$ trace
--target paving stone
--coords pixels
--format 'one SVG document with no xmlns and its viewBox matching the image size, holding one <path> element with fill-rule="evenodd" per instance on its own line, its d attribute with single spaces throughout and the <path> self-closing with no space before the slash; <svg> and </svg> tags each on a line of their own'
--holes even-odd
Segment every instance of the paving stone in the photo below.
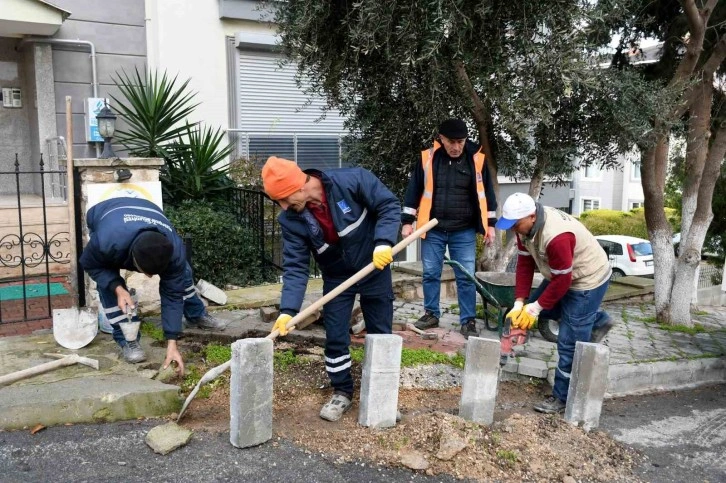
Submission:
<svg viewBox="0 0 726 483">
<path fill-rule="evenodd" d="M 522 375 L 534 377 L 543 379 L 547 377 L 548 368 L 546 363 L 541 360 L 523 357 L 519 361 L 518 373 Z"/>
<path fill-rule="evenodd" d="M 599 344 L 577 342 L 576 345 L 564 419 L 569 422 L 580 425 L 587 431 L 598 427 L 603 401 L 607 386 L 609 363 L 609 349 Z"/>
<path fill-rule="evenodd" d="M 378 428 L 391 427 L 395 425 L 398 402 L 398 391 L 399 387 L 401 354 L 403 340 L 399 335 L 377 334 L 365 336 L 365 354 L 361 379 L 359 414 L 358 422 L 363 426 Z"/>
<path fill-rule="evenodd" d="M 170 422 L 163 425 L 157 426 L 151 429 L 147 434 L 145 438 L 145 443 L 155 452 L 162 455 L 166 455 L 174 450 L 187 444 L 192 438 L 193 432 L 182 427 L 173 422 Z"/>
<path fill-rule="evenodd" d="M 272 438 L 272 412 L 273 346 L 272 339 L 240 339 L 232 344 L 232 351 L 230 385 L 230 442 L 234 447 L 243 448 L 259 445 Z"/>
</svg>

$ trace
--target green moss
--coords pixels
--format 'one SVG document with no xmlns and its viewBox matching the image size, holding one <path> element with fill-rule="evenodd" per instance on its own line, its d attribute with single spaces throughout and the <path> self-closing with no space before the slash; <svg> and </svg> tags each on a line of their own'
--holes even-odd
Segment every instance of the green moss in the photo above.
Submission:
<svg viewBox="0 0 726 483">
<path fill-rule="evenodd" d="M 210 343 L 205 347 L 204 351 L 206 360 L 209 364 L 214 365 L 219 365 L 225 363 L 231 359 L 231 346 L 227 345 L 221 345 L 217 343 Z"/>
<path fill-rule="evenodd" d="M 698 316 L 709 315 L 709 312 L 700 310 L 696 310 L 692 312 L 692 314 Z"/>
<path fill-rule="evenodd" d="M 164 341 L 163 328 L 157 327 L 153 322 L 145 321 L 141 323 L 140 329 L 142 334 L 143 335 L 150 338 L 156 341 Z"/>
<path fill-rule="evenodd" d="M 186 373 L 181 385 L 182 390 L 187 393 L 191 392 L 203 375 L 200 370 L 196 365 L 186 365 Z M 209 384 L 202 386 L 197 394 L 196 398 L 208 398 L 211 394 L 219 379 L 218 379 Z"/>
<path fill-rule="evenodd" d="M 641 321 L 647 324 L 652 323 L 656 323 L 657 321 L 656 317 L 654 316 L 645 316 L 641 317 L 635 317 L 635 320 Z"/>
</svg>

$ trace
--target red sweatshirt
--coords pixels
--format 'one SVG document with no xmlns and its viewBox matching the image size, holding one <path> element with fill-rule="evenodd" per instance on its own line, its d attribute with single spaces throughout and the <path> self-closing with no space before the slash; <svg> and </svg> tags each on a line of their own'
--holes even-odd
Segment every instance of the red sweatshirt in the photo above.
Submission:
<svg viewBox="0 0 726 483">
<path fill-rule="evenodd" d="M 573 261 L 576 239 L 574 234 L 570 232 L 565 232 L 553 238 L 545 249 L 550 269 L 554 272 L 549 284 L 537 301 L 545 309 L 551 309 L 565 294 L 571 285 Z M 522 298 L 526 300 L 529 296 L 533 277 L 536 266 L 533 258 L 517 236 L 518 256 L 516 276 L 515 298 Z"/>
</svg>

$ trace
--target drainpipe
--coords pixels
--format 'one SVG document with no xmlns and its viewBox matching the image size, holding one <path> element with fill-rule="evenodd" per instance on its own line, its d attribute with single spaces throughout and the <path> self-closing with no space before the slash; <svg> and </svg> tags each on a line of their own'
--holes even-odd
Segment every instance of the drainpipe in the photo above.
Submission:
<svg viewBox="0 0 726 483">
<path fill-rule="evenodd" d="M 17 51 L 26 44 L 31 43 L 44 43 L 56 45 L 65 45 L 88 46 L 90 49 L 90 53 L 92 72 L 92 89 L 94 98 L 98 98 L 98 87 L 95 45 L 90 41 L 82 40 L 62 39 L 39 37 L 28 37 L 21 39 L 17 46 Z M 97 159 L 100 155 L 100 148 L 99 143 L 95 143 L 95 145 Z"/>
</svg>

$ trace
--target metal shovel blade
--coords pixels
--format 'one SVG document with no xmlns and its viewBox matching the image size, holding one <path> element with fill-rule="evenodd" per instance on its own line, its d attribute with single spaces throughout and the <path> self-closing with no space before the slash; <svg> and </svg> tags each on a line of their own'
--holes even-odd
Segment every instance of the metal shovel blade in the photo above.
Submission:
<svg viewBox="0 0 726 483">
<path fill-rule="evenodd" d="M 94 339 L 98 331 L 98 321 L 95 313 L 92 309 L 86 308 L 81 309 L 75 307 L 67 309 L 53 309 L 53 334 L 55 339 L 58 344 L 65 348 L 75 350 L 86 346 Z"/>
</svg>

